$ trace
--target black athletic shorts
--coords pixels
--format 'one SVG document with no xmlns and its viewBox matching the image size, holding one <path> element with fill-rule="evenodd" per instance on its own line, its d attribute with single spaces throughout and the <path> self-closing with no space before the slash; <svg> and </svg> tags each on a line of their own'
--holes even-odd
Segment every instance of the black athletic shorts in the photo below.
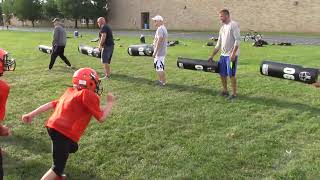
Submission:
<svg viewBox="0 0 320 180">
<path fill-rule="evenodd" d="M 111 63 L 112 55 L 113 57 L 114 46 L 107 46 L 103 48 L 102 51 L 101 58 L 101 62 L 104 64 L 109 64 Z"/>
<path fill-rule="evenodd" d="M 57 175 L 62 176 L 66 165 L 66 163 L 70 153 L 75 153 L 78 149 L 78 144 L 62 134 L 54 129 L 50 128 L 47 128 L 48 133 L 51 138 L 52 142 L 52 148 L 53 162 L 52 169 Z"/>
</svg>

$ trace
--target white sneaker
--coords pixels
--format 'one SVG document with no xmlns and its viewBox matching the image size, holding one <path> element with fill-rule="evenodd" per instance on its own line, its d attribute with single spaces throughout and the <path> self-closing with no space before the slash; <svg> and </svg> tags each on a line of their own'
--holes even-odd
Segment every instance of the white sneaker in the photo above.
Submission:
<svg viewBox="0 0 320 180">
<path fill-rule="evenodd" d="M 100 80 L 108 80 L 112 77 L 105 75 L 102 77 L 98 79 Z"/>
</svg>

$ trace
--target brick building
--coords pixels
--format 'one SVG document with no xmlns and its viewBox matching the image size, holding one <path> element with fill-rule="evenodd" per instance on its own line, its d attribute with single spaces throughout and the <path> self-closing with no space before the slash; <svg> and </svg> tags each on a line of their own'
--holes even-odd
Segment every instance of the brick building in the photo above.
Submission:
<svg viewBox="0 0 320 180">
<path fill-rule="evenodd" d="M 158 13 L 164 17 L 169 30 L 183 30 L 210 31 L 218 29 L 220 25 L 217 13 L 220 9 L 225 8 L 229 9 L 234 20 L 239 22 L 243 31 L 247 31 L 249 29 L 253 29 L 258 31 L 273 32 L 320 32 L 320 0 L 112 0 L 110 7 L 111 11 L 110 16 L 110 22 L 115 29 L 132 29 L 153 28 L 151 18 Z"/>
</svg>

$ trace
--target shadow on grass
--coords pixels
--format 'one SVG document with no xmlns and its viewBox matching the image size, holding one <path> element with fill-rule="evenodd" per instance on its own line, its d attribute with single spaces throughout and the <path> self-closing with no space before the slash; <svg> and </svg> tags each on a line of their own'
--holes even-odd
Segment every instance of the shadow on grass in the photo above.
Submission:
<svg viewBox="0 0 320 180">
<path fill-rule="evenodd" d="M 3 156 L 4 158 L 3 165 L 5 172 L 5 179 L 20 179 L 27 180 L 40 179 L 43 174 L 51 167 L 51 141 L 49 135 L 45 133 L 38 136 L 46 136 L 43 138 L 36 136 L 26 136 L 13 132 L 13 135 L 5 138 L 1 138 L 1 143 L 12 146 L 17 147 L 16 149 L 22 152 L 15 152 L 21 156 L 27 152 L 32 154 L 32 157 L 25 157 L 21 158 L 11 157 L 9 153 L 4 153 Z M 86 179 L 98 180 L 103 179 L 93 174 L 93 172 L 86 170 L 80 166 L 76 166 L 72 164 L 67 163 L 66 174 L 72 178 L 70 179 L 88 180 Z M 45 161 L 41 161 L 38 156 L 47 157 L 48 154 L 50 154 L 49 159 Z M 69 160 L 77 156 L 81 156 L 80 152 L 70 155 Z M 32 159 L 33 156 L 37 159 Z"/>
<path fill-rule="evenodd" d="M 216 96 L 218 93 L 218 91 L 211 89 L 204 88 L 194 85 L 189 85 L 191 86 L 186 85 L 182 85 L 169 83 L 162 89 L 169 89 L 178 91 L 183 92 L 199 93 L 212 96 Z M 140 77 L 134 77 L 122 74 L 112 74 L 112 80 L 126 81 L 130 83 L 143 84 L 147 84 L 156 87 L 155 80 L 152 80 Z"/>
<path fill-rule="evenodd" d="M 48 139 L 44 140 L 40 138 L 25 136 L 17 134 L 13 133 L 14 134 L 6 138 L 3 138 L 2 142 L 6 144 L 8 144 L 12 146 L 19 147 L 19 149 L 23 149 L 33 153 L 47 153 L 51 152 L 51 143 L 50 138 L 48 135 Z"/>
<path fill-rule="evenodd" d="M 12 157 L 7 154 L 3 154 L 3 163 L 4 173 L 5 175 L 4 179 L 18 179 L 29 180 L 40 179 L 51 166 L 51 162 L 49 163 L 44 163 L 48 161 L 34 160 L 32 160 L 19 159 Z M 86 180 L 90 179 L 91 180 L 101 180 L 102 178 L 95 175 L 93 175 L 93 173 L 88 170 L 84 170 L 80 168 L 82 166 L 70 166 L 67 162 L 66 172 L 68 179 Z"/>
<path fill-rule="evenodd" d="M 265 105 L 271 107 L 275 107 L 287 109 L 293 109 L 299 112 L 310 112 L 313 114 L 315 114 L 320 115 L 320 108 L 306 104 L 294 102 L 279 100 L 275 98 L 259 97 L 255 97 L 243 95 L 241 95 L 237 98 L 240 100 L 246 101 L 261 105 Z"/>
<path fill-rule="evenodd" d="M 237 99 L 238 100 L 245 101 L 261 105 L 265 105 L 271 107 L 286 108 L 293 109 L 300 112 L 308 112 L 308 111 L 314 114 L 319 114 L 320 116 L 320 108 L 319 108 L 306 104 L 280 100 L 275 98 L 259 97 L 255 97 L 244 95 L 239 95 Z M 207 95 L 212 96 L 217 96 L 219 92 L 213 89 L 209 89 L 191 85 L 190 86 L 186 85 L 173 84 L 169 83 L 166 87 L 163 88 L 168 89 L 170 89 L 178 91 L 184 91 L 194 93 L 198 93 Z M 111 78 L 117 80 L 122 81 L 126 81 L 130 83 L 144 84 L 148 84 L 154 86 L 156 86 L 154 81 L 145 78 L 139 77 L 132 77 L 127 75 L 121 74 L 113 74 Z"/>
</svg>

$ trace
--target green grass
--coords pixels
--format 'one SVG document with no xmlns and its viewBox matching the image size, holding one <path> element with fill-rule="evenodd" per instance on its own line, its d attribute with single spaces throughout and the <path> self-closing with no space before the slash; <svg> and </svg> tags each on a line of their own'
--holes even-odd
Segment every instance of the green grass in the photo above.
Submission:
<svg viewBox="0 0 320 180">
<path fill-rule="evenodd" d="M 269 59 L 312 67 L 319 67 L 320 46 L 299 46 L 287 47 L 269 46 L 262 48 L 254 48 L 248 43 L 242 43 L 238 73 L 239 83 L 239 98 L 232 103 L 217 95 L 221 86 L 217 74 L 182 70 L 176 68 L 176 58 L 180 56 L 206 59 L 212 48 L 203 47 L 204 42 L 199 41 L 183 40 L 188 46 L 170 47 L 166 62 L 168 86 L 160 89 L 154 85 L 155 76 L 152 59 L 147 57 L 128 57 L 126 50 L 128 44 L 138 44 L 138 38 L 120 37 L 121 41 L 117 42 L 112 66 L 113 70 L 112 80 L 103 82 L 104 90 L 113 92 L 118 98 L 111 118 L 103 124 L 92 121 L 80 142 L 80 149 L 75 155 L 71 155 L 67 164 L 66 172 L 71 179 L 320 179 L 320 100 L 320 91 L 306 84 L 261 76 L 259 72 L 260 62 L 264 59 Z M 6 175 L 5 180 L 26 180 L 39 179 L 51 165 L 51 143 L 44 127 L 44 123 L 50 114 L 44 114 L 35 119 L 31 125 L 25 125 L 20 121 L 21 115 L 32 110 L 42 104 L 59 97 L 71 83 L 72 71 L 67 69 L 59 59 L 51 73 L 45 70 L 49 62 L 49 56 L 41 53 L 36 49 L 39 44 L 50 45 L 51 33 L 12 32 L 1 31 L 0 47 L 10 51 L 17 61 L 17 68 L 15 72 L 7 72 L 3 78 L 12 86 L 7 107 L 7 117 L 4 123 L 13 126 L 14 135 L 7 138 L 1 138 L 1 145 L 5 150 L 4 166 Z M 92 67 L 102 74 L 102 69 L 98 59 L 82 55 L 77 52 L 77 45 L 81 43 L 96 45 L 88 42 L 95 35 L 88 35 L 83 38 L 68 40 L 66 55 L 76 67 Z M 106 99 L 104 93 L 102 100 Z"/>
</svg>

